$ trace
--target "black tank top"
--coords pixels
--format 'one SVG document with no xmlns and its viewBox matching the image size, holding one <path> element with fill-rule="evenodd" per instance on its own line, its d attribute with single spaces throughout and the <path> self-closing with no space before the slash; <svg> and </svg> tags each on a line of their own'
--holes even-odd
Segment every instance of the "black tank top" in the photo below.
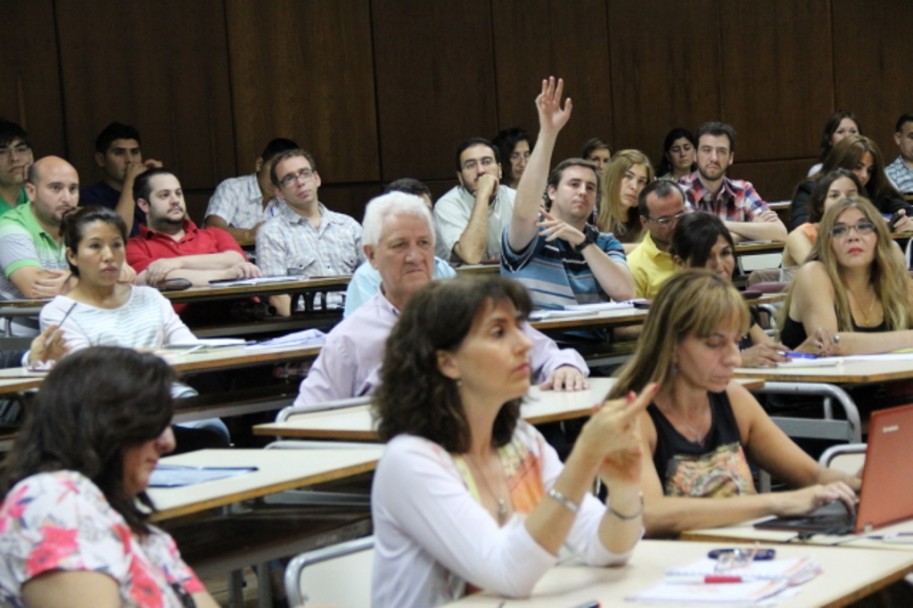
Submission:
<svg viewBox="0 0 913 608">
<path fill-rule="evenodd" d="M 780 340 L 782 344 L 792 349 L 797 347 L 808 338 L 807 334 L 802 323 L 794 320 L 788 316 L 780 333 Z M 886 320 L 879 325 L 874 327 L 863 327 L 857 326 L 853 321 L 853 331 L 864 333 L 871 333 L 887 331 Z"/>
</svg>

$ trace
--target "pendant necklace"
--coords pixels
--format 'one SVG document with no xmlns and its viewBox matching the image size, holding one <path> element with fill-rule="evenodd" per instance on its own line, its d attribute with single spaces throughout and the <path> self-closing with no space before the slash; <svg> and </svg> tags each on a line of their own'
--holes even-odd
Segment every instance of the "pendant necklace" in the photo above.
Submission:
<svg viewBox="0 0 913 608">
<path fill-rule="evenodd" d="M 873 295 L 868 308 L 868 311 L 864 311 L 861 305 L 861 301 L 857 297 L 852 291 L 848 290 L 850 295 L 857 306 L 858 311 L 859 311 L 863 318 L 864 326 L 870 326 L 870 316 L 874 310 L 874 306 L 877 300 L 877 296 Z"/>
<path fill-rule="evenodd" d="M 497 512 L 496 514 L 498 525 L 502 527 L 507 520 L 509 513 L 506 501 L 498 494 L 494 492 L 487 478 L 475 460 L 467 451 L 466 456 L 467 461 L 475 468 L 482 480 L 485 486 L 497 503 Z M 499 471 L 503 472 L 499 455 L 498 459 L 499 465 Z"/>
<path fill-rule="evenodd" d="M 674 413 L 681 423 L 690 431 L 694 438 L 694 442 L 699 444 L 703 444 L 703 439 L 705 434 L 698 432 L 692 425 L 688 423 L 684 416 L 675 411 L 671 408 L 669 408 L 667 413 Z"/>
</svg>

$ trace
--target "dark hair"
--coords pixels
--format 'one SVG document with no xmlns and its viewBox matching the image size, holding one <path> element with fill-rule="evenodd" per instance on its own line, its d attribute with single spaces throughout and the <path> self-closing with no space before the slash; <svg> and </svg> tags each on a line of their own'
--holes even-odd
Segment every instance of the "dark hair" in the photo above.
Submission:
<svg viewBox="0 0 913 608">
<path fill-rule="evenodd" d="M 0 118 L 0 146 L 7 146 L 14 141 L 18 139 L 23 141 L 27 146 L 31 147 L 28 135 L 24 129 L 17 123 L 4 119 Z"/>
<path fill-rule="evenodd" d="M 280 153 L 290 150 L 298 149 L 299 147 L 297 143 L 289 139 L 283 138 L 276 138 L 268 142 L 259 156 L 262 162 L 269 162 Z"/>
<path fill-rule="evenodd" d="M 700 126 L 696 135 L 696 139 L 698 143 L 703 135 L 709 135 L 718 137 L 725 135 L 729 141 L 729 149 L 730 153 L 734 153 L 736 148 L 736 133 L 734 129 L 731 125 L 721 122 L 712 121 L 704 123 Z"/>
<path fill-rule="evenodd" d="M 309 152 L 297 147 L 293 149 L 286 150 L 273 157 L 270 169 L 270 176 L 272 183 L 276 186 L 280 186 L 280 180 L 277 174 L 276 169 L 277 165 L 286 160 L 291 158 L 302 157 L 306 159 L 310 165 L 311 170 L 317 174 L 317 167 L 313 155 Z"/>
<path fill-rule="evenodd" d="M 383 193 L 398 192 L 402 192 L 419 196 L 425 195 L 431 198 L 431 192 L 427 185 L 419 180 L 407 177 L 405 178 L 400 178 L 388 184 Z"/>
<path fill-rule="evenodd" d="M 501 130 L 491 141 L 492 145 L 497 148 L 499 157 L 506 160 L 503 166 L 504 182 L 510 183 L 517 179 L 513 176 L 511 164 L 509 161 L 515 147 L 521 141 L 526 141 L 531 151 L 533 147 L 534 143 L 528 132 L 523 129 L 518 127 Z"/>
<path fill-rule="evenodd" d="M 64 214 L 61 222 L 60 233 L 63 238 L 65 247 L 75 255 L 78 249 L 79 244 L 83 239 L 85 227 L 93 222 L 101 222 L 115 226 L 125 244 L 127 240 L 128 232 L 124 220 L 114 211 L 108 208 L 94 205 L 93 206 L 79 207 Z M 75 276 L 79 276 L 79 269 L 67 259 L 71 273 Z"/>
<path fill-rule="evenodd" d="M 808 201 L 808 221 L 815 224 L 821 220 L 824 212 L 824 203 L 831 185 L 838 179 L 843 178 L 847 178 L 853 181 L 857 189 L 857 195 L 864 195 L 865 190 L 854 173 L 847 169 L 839 168 L 831 171 L 817 178 L 814 189 Z"/>
<path fill-rule="evenodd" d="M 111 122 L 97 136 L 95 142 L 95 148 L 97 153 L 105 154 L 116 139 L 131 139 L 135 140 L 141 145 L 140 135 L 137 129 L 132 126 L 117 122 Z"/>
<path fill-rule="evenodd" d="M 586 141 L 581 152 L 581 158 L 585 159 L 589 159 L 589 157 L 595 150 L 602 149 L 606 149 L 611 153 L 611 146 L 596 136 Z"/>
<path fill-rule="evenodd" d="M 823 163 L 833 147 L 831 139 L 838 128 L 843 119 L 848 118 L 854 121 L 860 134 L 862 134 L 862 128 L 860 122 L 852 111 L 842 109 L 838 109 L 835 113 L 830 116 L 824 126 L 821 137 L 819 149 L 819 161 Z"/>
<path fill-rule="evenodd" d="M 672 172 L 674 168 L 668 157 L 671 148 L 675 141 L 682 138 L 687 139 L 695 149 L 697 146 L 697 141 L 692 133 L 687 129 L 680 127 L 670 130 L 665 137 L 663 147 L 663 152 L 659 166 L 657 171 L 657 175 L 665 175 Z M 692 172 L 695 168 L 695 163 L 692 163 Z"/>
<path fill-rule="evenodd" d="M 168 427 L 173 413 L 171 386 L 175 376 L 174 371 L 164 360 L 151 354 L 118 347 L 92 347 L 68 355 L 59 362 L 43 382 L 34 400 L 26 410 L 26 419 L 4 464 L 0 484 L 0 494 L 5 494 L 19 481 L 37 473 L 64 470 L 77 471 L 91 480 L 102 492 L 111 506 L 123 517 L 135 533 L 147 533 L 146 514 L 136 506 L 135 497 L 151 510 L 155 507 L 144 491 L 136 497 L 128 495 L 124 486 L 123 458 L 125 450 L 156 438 Z"/>
<path fill-rule="evenodd" d="M 696 211 L 685 215 L 680 218 L 672 235 L 671 241 L 670 254 L 679 258 L 689 267 L 703 268 L 719 236 L 723 236 L 735 252 L 735 244 L 732 236 L 721 219 L 714 214 Z"/>
<path fill-rule="evenodd" d="M 890 198 L 899 199 L 903 196 L 896 190 L 886 175 L 884 170 L 885 164 L 883 155 L 875 141 L 865 135 L 852 135 L 846 137 L 835 145 L 825 159 L 821 169 L 813 178 L 817 179 L 820 175 L 826 174 L 838 168 L 843 168 L 852 171 L 860 161 L 866 152 L 870 153 L 873 158 L 873 170 L 872 175 L 861 194 L 866 194 L 877 207 L 880 203 L 879 199 Z"/>
<path fill-rule="evenodd" d="M 469 148 L 478 145 L 483 145 L 488 147 L 492 150 L 496 162 L 500 164 L 501 163 L 501 159 L 498 148 L 492 144 L 489 140 L 481 137 L 472 137 L 462 142 L 457 148 L 455 156 L 455 164 L 457 172 L 462 171 L 461 161 L 460 159 L 463 152 Z"/>
<path fill-rule="evenodd" d="M 378 434 L 384 442 L 404 432 L 434 441 L 450 453 L 463 453 L 469 450 L 471 440 L 470 431 L 456 382 L 439 372 L 438 351 L 456 351 L 470 331 L 480 312 L 496 303 L 511 302 L 524 320 L 532 307 L 529 295 L 519 283 L 496 275 L 460 277 L 445 281 L 433 281 L 414 294 L 405 307 L 386 344 L 384 360 L 381 369 L 381 384 L 374 398 L 374 412 L 378 422 Z M 522 398 L 504 403 L 495 420 L 492 436 L 493 447 L 503 446 L 511 440 L 519 415 Z"/>
<path fill-rule="evenodd" d="M 148 201 L 151 194 L 152 188 L 150 183 L 152 178 L 159 175 L 170 175 L 177 176 L 170 170 L 162 167 L 148 169 L 136 177 L 133 186 L 133 196 L 135 201 L 143 199 Z"/>
<path fill-rule="evenodd" d="M 543 200 L 547 209 L 550 209 L 551 203 L 547 193 L 549 187 L 557 188 L 561 181 L 564 171 L 570 167 L 577 166 L 589 169 L 594 172 L 596 180 L 596 194 L 600 193 L 600 175 L 596 163 L 582 158 L 570 158 L 562 161 L 552 169 L 547 178 L 546 190 L 543 194 Z"/>
<path fill-rule="evenodd" d="M 638 211 L 639 215 L 646 218 L 650 218 L 650 211 L 647 204 L 647 196 L 653 192 L 660 200 L 676 192 L 682 197 L 683 204 L 685 200 L 684 193 L 681 187 L 673 181 L 661 179 L 649 183 L 641 191 L 638 196 Z"/>
<path fill-rule="evenodd" d="M 898 119 L 895 126 L 895 132 L 900 133 L 904 125 L 909 122 L 913 122 L 913 113 L 903 113 Z"/>
</svg>

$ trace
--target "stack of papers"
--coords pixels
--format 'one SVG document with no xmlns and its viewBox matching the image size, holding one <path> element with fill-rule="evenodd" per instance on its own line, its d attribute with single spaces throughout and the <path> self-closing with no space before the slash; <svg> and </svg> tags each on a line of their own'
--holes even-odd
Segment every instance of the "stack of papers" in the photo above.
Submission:
<svg viewBox="0 0 913 608">
<path fill-rule="evenodd" d="M 252 348 L 261 347 L 276 347 L 299 346 L 315 346 L 324 344 L 326 336 L 324 332 L 314 329 L 307 329 L 271 339 L 259 343 L 251 346 Z"/>
<path fill-rule="evenodd" d="M 659 584 L 626 598 L 630 601 L 649 602 L 676 602 L 706 604 L 750 604 L 772 597 L 789 587 L 803 584 L 819 574 L 821 569 L 813 559 L 798 558 L 755 561 L 744 567 L 730 568 L 718 573 L 716 559 L 703 558 L 688 565 L 667 570 L 665 579 Z M 741 582 L 711 582 L 713 577 L 734 578 L 741 579 Z"/>
</svg>

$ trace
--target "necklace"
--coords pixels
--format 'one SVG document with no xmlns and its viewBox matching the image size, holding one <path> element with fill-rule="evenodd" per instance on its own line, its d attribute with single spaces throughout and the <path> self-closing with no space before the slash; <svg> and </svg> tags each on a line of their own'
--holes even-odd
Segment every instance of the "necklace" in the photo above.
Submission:
<svg viewBox="0 0 913 608">
<path fill-rule="evenodd" d="M 472 456 L 467 452 L 465 455 L 467 462 L 473 466 L 489 492 L 497 503 L 497 520 L 499 526 L 503 526 L 507 520 L 509 513 L 505 499 L 495 492 L 490 484 L 488 479 L 483 473 L 481 468 Z M 498 456 L 498 469 L 503 475 L 503 469 L 500 460 L 500 456 Z"/>
<path fill-rule="evenodd" d="M 688 422 L 683 416 L 670 407 L 666 410 L 668 414 L 674 414 L 678 419 L 686 428 L 693 435 L 695 443 L 702 444 L 705 433 L 701 433 L 690 424 Z"/>
<path fill-rule="evenodd" d="M 875 304 L 879 298 L 873 294 L 867 311 L 862 309 L 861 303 L 857 296 L 850 290 L 848 290 L 850 296 L 855 303 L 857 308 L 863 319 L 864 326 L 870 326 L 870 316 L 874 309 Z"/>
</svg>

